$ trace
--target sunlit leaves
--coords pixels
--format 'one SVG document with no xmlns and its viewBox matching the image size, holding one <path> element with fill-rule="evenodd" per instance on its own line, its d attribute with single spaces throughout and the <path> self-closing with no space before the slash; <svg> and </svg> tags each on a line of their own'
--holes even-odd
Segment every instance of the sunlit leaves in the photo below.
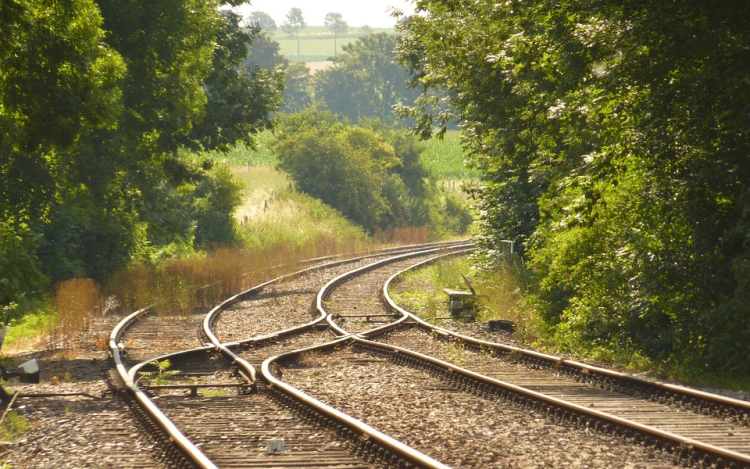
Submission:
<svg viewBox="0 0 750 469">
<path fill-rule="evenodd" d="M 720 337 L 738 344 L 739 298 L 747 298 L 746 283 L 738 274 L 748 251 L 746 212 L 750 116 L 747 112 L 750 47 L 746 33 L 750 19 L 750 6 L 740 1 L 717 5 L 697 0 L 684 2 L 631 1 L 619 2 L 450 2 L 420 0 L 416 8 L 429 14 L 410 18 L 404 24 L 399 58 L 415 72 L 413 83 L 425 91 L 415 107 L 402 111 L 414 117 L 423 136 L 446 123 L 430 90 L 435 90 L 461 114 L 466 145 L 476 166 L 486 174 L 486 184 L 475 193 L 482 207 L 483 234 L 478 241 L 490 253 L 506 237 L 526 251 L 541 287 L 531 296 L 536 308 L 556 330 L 560 343 L 573 347 L 622 347 L 642 356 L 669 361 L 694 369 L 725 356 Z M 748 371 L 746 362 L 733 362 L 723 367 Z"/>
</svg>

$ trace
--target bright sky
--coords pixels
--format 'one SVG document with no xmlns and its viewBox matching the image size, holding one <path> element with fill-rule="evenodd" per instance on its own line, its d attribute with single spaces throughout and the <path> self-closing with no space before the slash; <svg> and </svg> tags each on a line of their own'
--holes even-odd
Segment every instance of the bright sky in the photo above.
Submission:
<svg viewBox="0 0 750 469">
<path fill-rule="evenodd" d="M 316 0 L 312 1 L 296 0 L 251 0 L 249 6 L 245 5 L 239 9 L 245 17 L 255 11 L 261 11 L 270 14 L 279 26 L 284 22 L 286 15 L 291 8 L 300 8 L 307 24 L 311 26 L 323 26 L 325 15 L 332 12 L 341 13 L 344 20 L 351 27 L 360 27 L 366 25 L 373 27 L 395 27 L 396 21 L 389 13 L 389 7 L 394 7 L 409 15 L 414 13 L 414 6 L 411 0 Z"/>
</svg>

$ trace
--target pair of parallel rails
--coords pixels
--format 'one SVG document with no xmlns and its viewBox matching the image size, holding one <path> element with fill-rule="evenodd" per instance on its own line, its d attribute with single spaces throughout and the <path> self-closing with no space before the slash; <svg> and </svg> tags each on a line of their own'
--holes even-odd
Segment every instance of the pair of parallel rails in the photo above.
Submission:
<svg viewBox="0 0 750 469">
<path fill-rule="evenodd" d="M 581 400 L 561 399 L 544 392 L 544 384 L 532 383 L 536 390 L 510 383 L 492 376 L 492 370 L 474 370 L 452 364 L 398 345 L 382 343 L 391 336 L 397 337 L 400 331 L 423 331 L 446 342 L 459 341 L 465 347 L 500 358 L 509 357 L 531 368 L 566 377 L 592 387 L 687 409 L 691 415 L 705 414 L 717 420 L 730 421 L 742 428 L 747 428 L 750 412 L 750 403 L 667 384 L 650 381 L 545 354 L 459 335 L 424 322 L 395 304 L 388 293 L 388 286 L 398 274 L 392 276 L 383 284 L 382 295 L 393 321 L 389 324 L 354 335 L 340 326 L 328 310 L 328 297 L 341 284 L 392 262 L 404 261 L 416 255 L 440 257 L 451 251 L 462 254 L 472 247 L 464 245 L 442 245 L 385 259 L 341 275 L 330 281 L 318 292 L 315 302 L 317 317 L 309 323 L 243 341 L 222 343 L 213 330 L 223 311 L 256 294 L 267 286 L 291 278 L 284 277 L 254 288 L 227 300 L 207 314 L 203 322 L 202 332 L 211 345 L 155 358 L 159 360 L 189 356 L 199 357 L 218 352 L 236 367 L 243 379 L 242 386 L 265 395 L 284 408 L 304 417 L 307 421 L 330 429 L 332 433 L 347 441 L 358 456 L 377 466 L 442 468 L 446 466 L 361 422 L 299 391 L 279 378 L 279 369 L 309 353 L 334 353 L 338 349 L 346 347 L 400 364 L 424 370 L 452 386 L 489 399 L 513 402 L 542 413 L 552 421 L 563 422 L 626 438 L 639 444 L 672 453 L 683 463 L 716 468 L 750 468 L 750 441 L 736 448 L 699 439 L 668 431 L 586 405 Z M 233 464 L 230 454 L 218 464 L 217 457 L 209 458 L 155 405 L 148 392 L 136 385 L 137 377 L 151 361 L 144 361 L 127 370 L 119 347 L 123 334 L 147 312 L 139 311 L 124 320 L 112 333 L 110 345 L 119 375 L 150 421 L 167 436 L 179 465 L 207 468 Z M 282 341 L 295 343 L 294 349 L 268 358 L 261 353 L 262 347 Z M 337 453 L 329 458 L 330 467 L 354 467 Z M 339 336 L 336 340 L 319 339 L 324 330 Z M 321 268 L 313 266 L 297 275 Z M 315 339 L 303 338 L 318 331 Z M 268 468 L 276 462 L 268 460 Z"/>
</svg>

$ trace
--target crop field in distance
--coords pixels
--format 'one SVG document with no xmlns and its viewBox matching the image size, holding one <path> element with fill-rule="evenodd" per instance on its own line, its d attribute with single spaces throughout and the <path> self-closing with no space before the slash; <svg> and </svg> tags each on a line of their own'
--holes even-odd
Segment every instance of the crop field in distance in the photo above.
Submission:
<svg viewBox="0 0 750 469">
<path fill-rule="evenodd" d="M 341 53 L 343 46 L 354 41 L 363 34 L 362 29 L 357 27 L 350 27 L 348 33 L 338 36 L 335 40 L 332 32 L 324 26 L 308 26 L 300 31 L 300 53 L 297 55 L 297 41 L 295 36 L 290 36 L 281 30 L 280 25 L 272 38 L 280 44 L 280 51 L 290 62 L 303 62 L 310 63 L 327 61 L 337 53 Z M 395 30 L 391 28 L 371 28 L 373 33 L 385 32 L 391 34 L 395 34 Z"/>
</svg>

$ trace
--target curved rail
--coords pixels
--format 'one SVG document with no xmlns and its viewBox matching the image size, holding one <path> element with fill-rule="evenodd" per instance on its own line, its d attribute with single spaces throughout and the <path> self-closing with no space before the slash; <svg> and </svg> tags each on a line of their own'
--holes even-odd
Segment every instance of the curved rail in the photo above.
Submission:
<svg viewBox="0 0 750 469">
<path fill-rule="evenodd" d="M 314 327 L 325 319 L 325 314 L 309 323 L 272 334 L 243 341 L 224 344 L 220 342 L 212 330 L 213 325 L 218 319 L 218 314 L 233 304 L 254 294 L 268 285 L 321 268 L 357 260 L 347 259 L 309 268 L 271 280 L 227 299 L 208 313 L 203 322 L 203 332 L 212 345 L 180 351 L 140 362 L 128 370 L 124 362 L 120 340 L 125 331 L 151 310 L 153 305 L 133 313 L 121 321 L 111 332 L 109 346 L 114 361 L 116 373 L 122 381 L 127 391 L 131 394 L 149 419 L 156 425 L 182 457 L 196 467 L 203 469 L 214 469 L 218 467 L 180 431 L 136 384 L 136 376 L 143 367 L 155 360 L 161 360 L 194 353 L 217 350 L 244 371 L 248 380 L 255 386 L 257 379 L 256 370 L 252 365 L 235 354 L 229 347 L 238 346 L 245 342 L 251 342 L 293 333 Z M 378 256 L 390 252 L 410 251 L 420 246 L 410 246 L 385 249 L 359 259 Z M 455 244 L 455 241 L 445 243 L 433 243 L 429 245 L 434 250 Z M 364 440 L 371 438 L 380 441 L 373 430 L 368 433 L 360 433 L 360 437 Z M 309 262 L 316 262 L 327 258 L 320 258 Z M 363 444 L 368 447 L 362 451 L 369 451 L 370 446 Z M 393 444 L 392 448 L 398 448 L 398 444 Z M 426 251 L 420 250 L 415 255 Z M 388 437 L 383 436 L 386 442 Z"/>
<path fill-rule="evenodd" d="M 653 428 L 636 422 L 560 400 L 479 374 L 437 359 L 395 346 L 370 341 L 365 338 L 383 333 L 385 328 L 371 330 L 351 338 L 377 355 L 404 363 L 426 367 L 430 372 L 443 376 L 450 376 L 451 381 L 477 394 L 496 395 L 501 398 L 526 403 L 532 402 L 555 415 L 561 415 L 577 424 L 603 428 L 611 433 L 627 435 L 647 445 L 677 453 L 680 457 L 719 467 L 750 468 L 750 456 L 676 434 Z M 529 363 L 554 369 L 559 372 L 599 382 L 620 383 L 620 387 L 641 390 L 645 388 L 653 388 L 652 394 L 658 394 L 688 401 L 699 410 L 707 409 L 738 420 L 747 426 L 750 410 L 750 403 L 662 382 L 652 381 L 534 351 L 465 336 L 428 323 L 395 303 L 388 292 L 391 282 L 407 271 L 434 262 L 437 257 L 414 265 L 392 276 L 383 286 L 382 295 L 388 307 L 407 317 L 425 331 L 444 337 L 457 339 L 477 350 L 491 350 L 498 355 L 513 354 L 517 357 L 523 357 Z M 492 392 L 493 388 L 502 390 L 499 394 Z"/>
<path fill-rule="evenodd" d="M 408 251 L 410 252 L 402 256 L 412 256 L 438 250 L 456 243 L 435 243 L 427 246 L 438 246 L 427 250 L 422 249 L 414 251 L 418 246 L 392 248 L 380 251 L 376 254 L 332 262 L 307 268 L 293 273 L 278 277 L 240 293 L 226 300 L 211 310 L 206 316 L 203 323 L 203 332 L 213 346 L 232 362 L 241 367 L 248 375 L 253 385 L 257 380 L 257 372 L 252 365 L 237 355 L 231 348 L 271 338 L 278 338 L 289 335 L 300 333 L 314 328 L 324 320 L 326 316 L 323 312 L 319 317 L 307 323 L 274 333 L 245 340 L 226 343 L 220 341 L 213 331 L 213 327 L 218 320 L 220 313 L 238 302 L 250 297 L 269 285 L 300 276 L 318 270 L 381 255 L 382 253 Z M 397 255 L 397 259 L 402 257 Z"/>
<path fill-rule="evenodd" d="M 188 440 L 179 430 L 161 411 L 140 388 L 136 386 L 126 368 L 120 351 L 119 340 L 122 334 L 144 314 L 151 309 L 153 305 L 136 312 L 123 319 L 113 330 L 110 336 L 109 345 L 117 373 L 127 389 L 147 414 L 162 431 L 169 436 L 169 441 L 190 461 L 201 469 L 218 469 L 190 440 Z"/>
<path fill-rule="evenodd" d="M 329 281 L 319 292 L 316 299 L 316 309 L 323 318 L 328 318 L 328 322 L 331 328 L 340 336 L 348 336 L 350 334 L 334 322 L 325 308 L 325 302 L 335 287 L 348 280 L 354 277 L 388 263 L 434 252 L 436 253 L 446 249 L 461 251 L 470 250 L 474 248 L 473 243 L 467 243 L 447 247 L 421 251 L 414 253 L 410 253 L 394 257 L 373 263 L 343 274 Z"/>
<path fill-rule="evenodd" d="M 740 400 L 692 389 L 677 385 L 645 379 L 560 357 L 517 347 L 483 340 L 467 336 L 430 324 L 396 304 L 389 294 L 389 289 L 391 282 L 407 271 L 421 267 L 436 260 L 432 259 L 414 265 L 395 274 L 384 284 L 382 294 L 388 307 L 410 317 L 421 328 L 428 332 L 457 339 L 478 349 L 493 350 L 499 356 L 511 354 L 517 357 L 524 357 L 529 363 L 573 376 L 579 379 L 604 380 L 607 384 L 631 393 L 642 391 L 647 388 L 655 390 L 666 396 L 677 401 L 684 401 L 699 409 L 708 409 L 714 412 L 718 412 L 727 417 L 735 418 L 745 425 L 750 424 L 750 402 Z M 365 336 L 376 335 L 377 330 L 365 332 Z"/>
<path fill-rule="evenodd" d="M 428 469 L 450 469 L 449 467 L 378 431 L 368 425 L 337 410 L 300 391 L 278 379 L 271 371 L 272 365 L 276 363 L 295 359 L 305 352 L 318 351 L 332 351 L 338 346 L 351 342 L 353 337 L 345 337 L 330 343 L 305 348 L 268 358 L 262 365 L 262 373 L 272 387 L 281 395 L 280 399 L 292 400 L 307 408 L 314 409 L 317 415 L 313 418 L 330 426 L 335 426 L 337 432 L 358 447 L 360 451 L 372 454 L 378 459 L 394 467 L 410 467 Z"/>
</svg>

